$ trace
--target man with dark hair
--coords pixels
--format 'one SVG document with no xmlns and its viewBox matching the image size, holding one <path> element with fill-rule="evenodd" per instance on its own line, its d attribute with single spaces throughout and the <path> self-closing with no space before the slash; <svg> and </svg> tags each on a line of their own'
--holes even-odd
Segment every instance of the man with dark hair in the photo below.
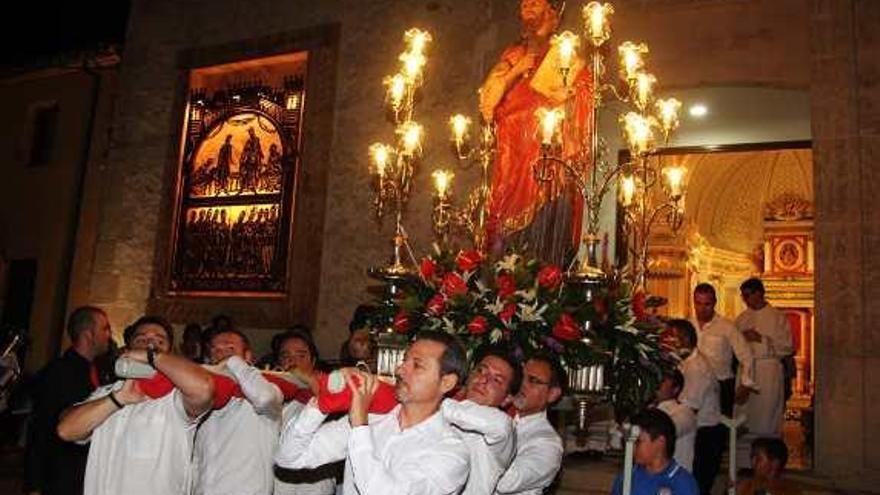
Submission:
<svg viewBox="0 0 880 495">
<path fill-rule="evenodd" d="M 303 391 L 285 405 L 282 412 L 282 424 L 286 423 L 299 414 L 308 400 L 319 392 L 318 379 L 320 375 L 317 365 L 320 359 L 318 350 L 306 326 L 297 326 L 275 336 L 277 360 L 276 367 L 280 370 L 294 374 L 309 385 L 309 391 Z M 341 472 L 342 462 L 322 466 L 317 469 L 287 469 L 275 465 L 274 495 L 334 495 L 336 488 L 336 476 Z"/>
<path fill-rule="evenodd" d="M 518 393 L 522 379 L 522 370 L 507 349 L 497 346 L 486 346 L 477 351 L 473 367 L 463 391 L 464 401 L 444 401 L 442 408 L 445 419 L 458 428 L 470 451 L 471 472 L 463 494 L 489 494 L 494 492 L 500 478 L 511 463 L 515 450 L 515 436 L 511 419 L 504 410 L 513 403 L 514 396 Z"/>
<path fill-rule="evenodd" d="M 745 281 L 741 286 L 741 296 L 747 307 L 736 319 L 735 324 L 749 343 L 755 362 L 755 381 L 760 393 L 750 397 L 744 407 L 747 418 L 745 424 L 752 438 L 759 436 L 781 437 L 785 399 L 784 394 L 784 375 L 782 359 L 792 354 L 793 348 L 791 331 L 785 314 L 772 306 L 766 301 L 764 287 L 760 279 L 752 278 Z"/>
<path fill-rule="evenodd" d="M 753 357 L 748 342 L 731 321 L 716 313 L 715 308 L 717 300 L 714 287 L 707 283 L 700 283 L 695 288 L 693 294 L 694 317 L 691 321 L 698 330 L 698 347 L 709 362 L 720 387 L 721 413 L 729 417 L 733 417 L 733 408 L 736 396 L 742 402 L 748 398 L 749 393 L 755 389 L 753 373 Z M 735 387 L 736 377 L 732 369 L 732 362 L 734 354 L 739 362 L 741 386 Z"/>
<path fill-rule="evenodd" d="M 673 459 L 674 448 L 676 440 L 675 426 L 670 418 L 663 412 L 658 409 L 649 409 L 634 417 L 631 423 L 640 429 L 634 453 L 634 462 L 631 494 L 636 495 L 654 495 L 666 492 L 676 495 L 695 495 L 699 493 L 697 485 L 691 474 Z M 622 495 L 623 475 L 618 475 L 612 489 L 612 495 Z"/>
<path fill-rule="evenodd" d="M 84 306 L 74 310 L 69 316 L 66 330 L 72 344 L 63 354 L 46 365 L 37 375 L 33 396 L 34 408 L 28 435 L 25 458 L 25 486 L 28 492 L 38 492 L 45 495 L 58 494 L 80 494 L 83 490 L 83 482 L 89 447 L 62 441 L 56 434 L 59 416 L 64 409 L 86 398 L 99 385 L 98 372 L 94 364 L 96 358 L 108 351 L 111 339 L 111 326 L 104 311 L 94 306 Z"/>
<path fill-rule="evenodd" d="M 358 362 L 362 361 L 370 364 L 374 364 L 373 347 L 373 341 L 370 331 L 368 319 L 369 314 L 376 309 L 372 306 L 368 305 L 359 305 L 356 310 L 349 325 L 350 337 L 342 344 L 339 357 L 340 361 L 343 366 L 353 366 Z"/>
<path fill-rule="evenodd" d="M 799 495 L 803 492 L 799 486 L 783 477 L 784 470 L 788 459 L 788 448 L 782 439 L 770 437 L 762 437 L 755 440 L 751 446 L 751 457 L 753 472 L 753 477 L 740 482 L 737 487 L 737 495 L 759 495 L 764 494 Z"/>
<path fill-rule="evenodd" d="M 199 420 L 212 406 L 214 383 L 209 372 L 200 366 L 170 352 L 173 347 L 173 334 L 170 324 L 161 317 L 142 317 L 133 325 L 128 337 L 128 350 L 123 358 L 151 367 L 164 375 L 175 387 L 172 393 L 150 400 L 135 380 L 128 379 L 97 389 L 87 401 L 78 404 L 63 413 L 57 429 L 59 437 L 65 441 L 91 442 L 83 489 L 91 495 L 120 494 L 135 495 L 183 493 L 188 490 L 193 437 Z"/>
<path fill-rule="evenodd" d="M 696 330 L 689 321 L 682 319 L 674 319 L 667 322 L 673 338 L 673 346 L 682 360 L 679 366 L 684 378 L 684 385 L 679 397 L 680 402 L 695 411 L 697 422 L 697 432 L 694 445 L 693 472 L 702 494 L 709 495 L 720 466 L 726 430 L 720 422 L 719 386 L 709 362 L 697 346 Z"/>
<path fill-rule="evenodd" d="M 441 332 L 421 332 L 408 348 L 404 360 L 398 367 L 395 393 L 400 404 L 389 413 L 381 416 L 367 415 L 378 384 L 374 375 L 358 371 L 346 371 L 346 378 L 353 397 L 348 417 L 324 424 L 326 416 L 318 407 L 315 398 L 295 417 L 285 422 L 275 460 L 279 466 L 290 469 L 313 469 L 328 463 L 346 459 L 342 495 L 403 494 L 457 494 L 469 477 L 469 452 L 458 432 L 450 426 L 441 411 L 441 403 L 460 383 L 466 372 L 466 353 L 462 345 L 452 335 Z"/>
<path fill-rule="evenodd" d="M 518 412 L 514 420 L 516 428 L 516 453 L 514 459 L 501 478 L 496 488 L 496 493 L 503 494 L 540 495 L 546 487 L 551 485 L 560 467 L 563 454 L 563 445 L 561 439 L 547 418 L 547 410 L 549 406 L 559 400 L 563 392 L 562 385 L 565 379 L 565 373 L 556 358 L 548 353 L 540 352 L 531 356 L 523 365 L 523 380 L 514 402 Z"/>
<path fill-rule="evenodd" d="M 677 462 L 689 471 L 692 471 L 697 426 L 696 417 L 693 410 L 679 401 L 679 395 L 684 387 L 684 376 L 680 370 L 674 369 L 665 374 L 655 394 L 655 404 L 658 409 L 664 412 L 672 419 L 676 429 L 676 438 L 674 458 Z"/>
<path fill-rule="evenodd" d="M 243 397 L 234 397 L 222 408 L 213 410 L 201 424 L 195 441 L 194 462 L 196 469 L 193 494 L 200 495 L 238 494 L 269 495 L 273 492 L 274 478 L 272 466 L 282 408 L 283 397 L 279 388 L 265 379 L 258 369 L 251 365 L 253 357 L 248 339 L 242 332 L 232 329 L 228 329 L 214 334 L 210 342 L 209 355 L 211 364 L 222 368 L 233 376 L 241 389 Z"/>
</svg>

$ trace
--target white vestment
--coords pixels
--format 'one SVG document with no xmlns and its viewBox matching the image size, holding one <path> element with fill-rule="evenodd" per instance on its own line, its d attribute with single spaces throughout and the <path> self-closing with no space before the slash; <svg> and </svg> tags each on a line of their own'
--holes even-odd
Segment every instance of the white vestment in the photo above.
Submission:
<svg viewBox="0 0 880 495">
<path fill-rule="evenodd" d="M 759 310 L 746 309 L 738 316 L 735 323 L 738 330 L 742 332 L 748 329 L 755 329 L 762 337 L 761 342 L 749 342 L 755 360 L 754 371 L 758 392 L 751 394 L 746 404 L 738 409 L 747 415 L 746 425 L 750 434 L 761 436 L 770 436 L 781 437 L 782 433 L 784 406 L 784 376 L 781 358 L 792 353 L 793 344 L 790 327 L 784 313 L 768 304 Z"/>
</svg>

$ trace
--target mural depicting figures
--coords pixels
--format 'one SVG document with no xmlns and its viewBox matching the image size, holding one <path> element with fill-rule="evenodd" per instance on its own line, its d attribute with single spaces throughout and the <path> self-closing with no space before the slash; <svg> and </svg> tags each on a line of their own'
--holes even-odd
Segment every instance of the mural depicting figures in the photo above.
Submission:
<svg viewBox="0 0 880 495">
<path fill-rule="evenodd" d="M 196 152 L 190 179 L 189 197 L 220 197 L 277 193 L 281 191 L 282 169 L 282 143 L 275 126 L 265 117 L 255 113 L 242 113 L 229 118 L 217 125 L 199 145 Z"/>
<path fill-rule="evenodd" d="M 247 279 L 272 279 L 277 262 L 279 222 L 279 204 L 256 204 L 247 206 L 203 207 L 189 209 L 186 213 L 186 223 L 182 233 L 178 273 L 182 286 L 195 285 L 203 287 L 218 286 L 235 287 Z"/>
</svg>

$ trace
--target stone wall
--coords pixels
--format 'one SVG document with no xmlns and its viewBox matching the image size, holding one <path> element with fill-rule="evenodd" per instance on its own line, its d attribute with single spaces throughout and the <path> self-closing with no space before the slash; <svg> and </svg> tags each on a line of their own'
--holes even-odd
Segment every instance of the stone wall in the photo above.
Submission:
<svg viewBox="0 0 880 495">
<path fill-rule="evenodd" d="M 880 363 L 880 333 L 876 326 L 880 313 L 880 257 L 880 220 L 874 195 L 880 186 L 878 163 L 880 157 L 880 3 L 869 0 L 814 0 L 813 5 L 813 49 L 812 86 L 815 182 L 816 186 L 816 252 L 817 256 L 816 305 L 817 469 L 845 486 L 876 489 L 880 480 L 880 417 L 874 409 L 880 399 L 880 378 L 876 372 Z"/>
</svg>

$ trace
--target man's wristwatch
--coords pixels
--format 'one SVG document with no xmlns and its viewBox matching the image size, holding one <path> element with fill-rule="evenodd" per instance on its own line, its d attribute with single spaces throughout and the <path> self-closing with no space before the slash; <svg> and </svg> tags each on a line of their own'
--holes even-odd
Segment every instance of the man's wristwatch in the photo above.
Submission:
<svg viewBox="0 0 880 495">
<path fill-rule="evenodd" d="M 155 364 L 155 360 L 156 354 L 155 350 L 151 348 L 148 348 L 146 352 L 147 352 L 147 361 L 150 366 L 155 369 L 156 368 Z"/>
</svg>

